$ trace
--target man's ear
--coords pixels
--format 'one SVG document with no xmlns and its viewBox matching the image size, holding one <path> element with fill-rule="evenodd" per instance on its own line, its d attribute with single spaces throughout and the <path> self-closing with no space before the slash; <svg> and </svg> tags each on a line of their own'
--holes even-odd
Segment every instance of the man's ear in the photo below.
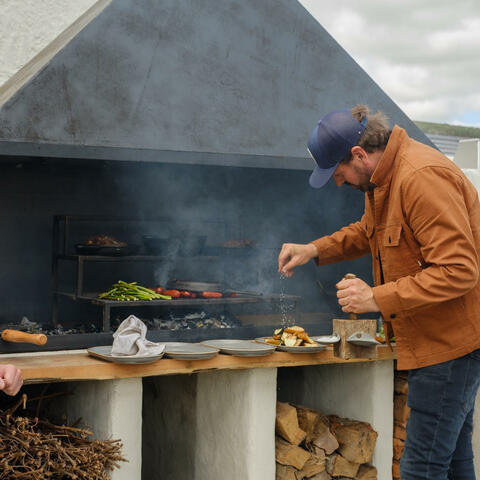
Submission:
<svg viewBox="0 0 480 480">
<path fill-rule="evenodd" d="M 353 147 L 352 147 L 351 151 L 352 157 L 357 156 L 362 162 L 365 166 L 367 166 L 368 156 L 367 152 L 361 147 L 357 145 Z"/>
</svg>

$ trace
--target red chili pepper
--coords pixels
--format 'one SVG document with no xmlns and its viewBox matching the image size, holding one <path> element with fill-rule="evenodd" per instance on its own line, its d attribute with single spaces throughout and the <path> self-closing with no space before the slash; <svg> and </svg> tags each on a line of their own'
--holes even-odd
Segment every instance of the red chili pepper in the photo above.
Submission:
<svg viewBox="0 0 480 480">
<path fill-rule="evenodd" d="M 186 298 L 190 298 L 192 297 L 192 293 L 188 291 L 180 291 L 181 298 L 182 297 Z"/>
<path fill-rule="evenodd" d="M 219 292 L 205 291 L 206 292 L 202 292 L 202 296 L 205 298 L 222 298 L 223 294 Z"/>
<path fill-rule="evenodd" d="M 154 289 L 155 292 L 159 294 L 161 294 L 165 291 L 164 290 L 161 286 L 157 286 L 159 287 L 156 287 L 156 289 Z"/>
<path fill-rule="evenodd" d="M 180 298 L 181 295 L 179 290 L 164 290 L 162 293 L 163 295 L 170 296 L 173 298 Z"/>
</svg>

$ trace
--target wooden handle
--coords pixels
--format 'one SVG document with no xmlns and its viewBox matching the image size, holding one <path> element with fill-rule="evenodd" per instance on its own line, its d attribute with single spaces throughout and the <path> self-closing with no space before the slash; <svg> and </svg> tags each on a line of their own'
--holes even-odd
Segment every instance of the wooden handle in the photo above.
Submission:
<svg viewBox="0 0 480 480">
<path fill-rule="evenodd" d="M 8 329 L 4 329 L 1 334 L 1 338 L 5 341 L 9 342 L 22 343 L 29 343 L 37 345 L 45 345 L 47 342 L 47 338 L 45 334 L 32 334 L 16 330 Z"/>
<path fill-rule="evenodd" d="M 356 275 L 352 273 L 347 273 L 346 275 L 345 273 L 344 279 L 355 279 L 356 277 Z M 357 320 L 358 318 L 356 313 L 349 313 L 349 319 L 353 320 Z"/>
</svg>

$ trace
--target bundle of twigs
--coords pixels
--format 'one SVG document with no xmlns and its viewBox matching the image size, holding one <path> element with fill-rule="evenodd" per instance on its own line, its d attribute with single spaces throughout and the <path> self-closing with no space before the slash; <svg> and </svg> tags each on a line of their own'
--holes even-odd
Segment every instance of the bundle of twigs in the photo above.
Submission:
<svg viewBox="0 0 480 480">
<path fill-rule="evenodd" d="M 24 479 L 39 480 L 48 479 L 105 480 L 110 479 L 109 471 L 119 467 L 119 461 L 126 461 L 121 454 L 122 445 L 120 440 L 111 440 L 101 441 L 87 439 L 92 433 L 85 429 L 68 426 L 61 426 L 36 418 L 30 418 L 13 415 L 14 410 L 10 409 L 5 412 L 0 412 L 0 479 L 7 479 L 11 480 Z"/>
</svg>

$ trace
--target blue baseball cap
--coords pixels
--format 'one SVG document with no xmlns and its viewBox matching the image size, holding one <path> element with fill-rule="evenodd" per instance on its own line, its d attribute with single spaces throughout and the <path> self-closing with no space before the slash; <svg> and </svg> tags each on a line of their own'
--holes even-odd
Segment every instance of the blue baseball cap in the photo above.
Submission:
<svg viewBox="0 0 480 480">
<path fill-rule="evenodd" d="M 366 115 L 360 123 L 354 118 L 349 110 L 337 110 L 326 115 L 319 121 L 309 137 L 308 144 L 308 150 L 310 154 L 315 161 L 316 165 L 309 179 L 310 185 L 315 188 L 320 188 L 326 184 L 334 172 L 338 165 L 347 155 L 353 146 L 357 145 L 366 127 L 367 121 Z"/>
</svg>

